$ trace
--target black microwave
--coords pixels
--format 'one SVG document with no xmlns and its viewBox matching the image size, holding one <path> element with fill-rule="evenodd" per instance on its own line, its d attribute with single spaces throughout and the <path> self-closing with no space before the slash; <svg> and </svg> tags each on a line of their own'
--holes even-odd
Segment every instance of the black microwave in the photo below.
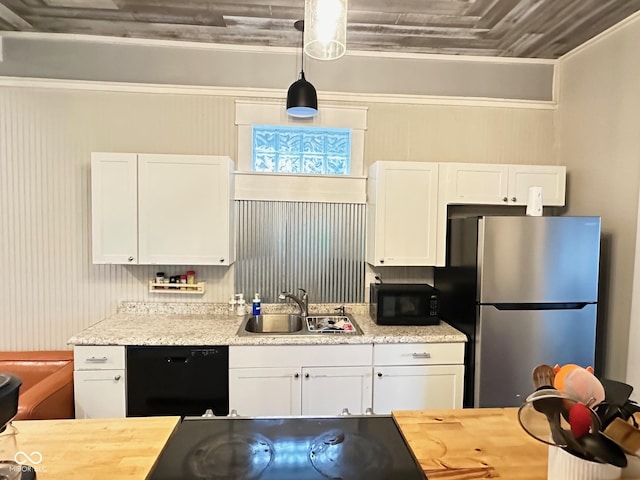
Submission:
<svg viewBox="0 0 640 480">
<path fill-rule="evenodd" d="M 409 284 L 371 283 L 370 288 L 370 315 L 376 324 L 383 325 L 439 325 L 439 291 L 428 284 Z"/>
</svg>

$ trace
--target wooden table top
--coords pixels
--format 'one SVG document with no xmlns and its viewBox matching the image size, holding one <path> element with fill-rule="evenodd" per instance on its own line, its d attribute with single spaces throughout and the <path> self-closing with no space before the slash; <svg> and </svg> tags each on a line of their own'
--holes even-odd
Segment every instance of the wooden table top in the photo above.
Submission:
<svg viewBox="0 0 640 480">
<path fill-rule="evenodd" d="M 429 479 L 466 480 L 486 478 L 501 478 L 507 480 L 546 480 L 548 447 L 528 436 L 517 422 L 517 408 L 500 409 L 475 409 L 412 411 L 397 411 L 393 413 L 405 437 Z M 36 465 L 38 480 L 61 479 L 93 479 L 144 480 L 148 475 L 167 440 L 178 424 L 180 417 L 145 417 L 141 418 L 76 420 L 14 421 L 20 433 L 18 437 L 19 449 L 37 461 L 37 451 L 43 460 Z"/>
<path fill-rule="evenodd" d="M 487 478 L 502 478 L 512 480 L 545 480 L 547 476 L 547 462 L 548 446 L 530 437 L 518 424 L 516 408 L 498 409 L 471 409 L 422 411 L 397 411 L 393 413 L 406 439 L 430 480 L 441 478 L 460 480 Z"/>
<path fill-rule="evenodd" d="M 127 480 L 142 480 L 146 478 L 171 434 L 180 421 L 180 417 L 138 417 L 121 419 L 49 420 L 16 421 L 18 450 L 25 452 L 32 459 L 25 464 L 34 466 L 38 480 L 56 479 Z M 33 462 L 41 459 L 37 465 Z"/>
</svg>

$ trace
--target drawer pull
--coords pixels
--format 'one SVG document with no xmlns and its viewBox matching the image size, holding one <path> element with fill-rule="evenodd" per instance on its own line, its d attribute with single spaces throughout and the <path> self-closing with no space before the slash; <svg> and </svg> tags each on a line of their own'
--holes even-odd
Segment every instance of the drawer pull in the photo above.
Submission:
<svg viewBox="0 0 640 480">
<path fill-rule="evenodd" d="M 426 352 L 422 353 L 413 353 L 411 354 L 413 358 L 425 358 L 429 359 L 431 358 L 431 354 Z"/>
<path fill-rule="evenodd" d="M 121 379 L 121 375 L 116 375 L 114 378 L 114 379 L 116 382 L 120 380 Z"/>
<path fill-rule="evenodd" d="M 90 363 L 105 363 L 109 360 L 108 359 L 106 356 L 102 357 L 97 357 L 93 356 L 85 359 L 85 362 Z"/>
</svg>

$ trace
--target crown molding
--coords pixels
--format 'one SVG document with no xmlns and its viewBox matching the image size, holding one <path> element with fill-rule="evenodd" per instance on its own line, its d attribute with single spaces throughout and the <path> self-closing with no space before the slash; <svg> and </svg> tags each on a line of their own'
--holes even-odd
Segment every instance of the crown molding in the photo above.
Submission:
<svg viewBox="0 0 640 480">
<path fill-rule="evenodd" d="M 43 88 L 66 90 L 165 94 L 222 96 L 245 98 L 250 98 L 280 99 L 284 108 L 286 97 L 286 89 L 272 89 L 174 85 L 95 81 L 0 76 L 0 87 Z M 418 95 L 383 94 L 339 92 L 322 92 L 318 94 L 319 100 L 327 101 L 425 105 L 438 105 L 509 108 L 547 110 L 556 110 L 557 104 L 553 101 L 542 101 L 463 97 L 426 96 Z"/>
</svg>

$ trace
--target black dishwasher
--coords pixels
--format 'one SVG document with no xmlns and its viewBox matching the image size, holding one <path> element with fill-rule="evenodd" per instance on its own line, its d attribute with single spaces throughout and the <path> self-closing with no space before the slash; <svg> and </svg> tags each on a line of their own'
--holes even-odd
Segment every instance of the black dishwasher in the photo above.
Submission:
<svg viewBox="0 0 640 480">
<path fill-rule="evenodd" d="M 127 416 L 160 416 L 164 415 L 197 416 L 203 415 L 209 408 L 217 416 L 228 415 L 228 346 L 128 346 L 126 350 L 127 394 Z"/>
</svg>

